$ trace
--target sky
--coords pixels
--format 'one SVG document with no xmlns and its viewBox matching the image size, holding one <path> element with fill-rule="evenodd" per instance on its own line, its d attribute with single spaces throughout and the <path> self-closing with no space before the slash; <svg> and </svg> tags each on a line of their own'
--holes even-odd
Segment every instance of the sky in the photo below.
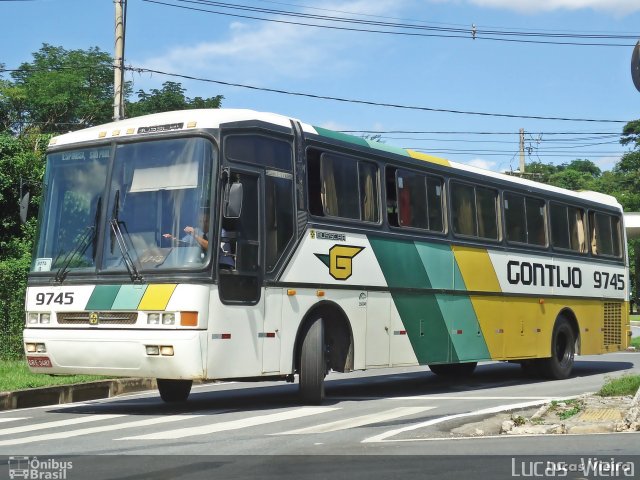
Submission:
<svg viewBox="0 0 640 480">
<path fill-rule="evenodd" d="M 224 108 L 245 108 L 282 114 L 315 125 L 361 135 L 369 131 L 380 132 L 382 141 L 390 145 L 422 151 L 463 163 L 498 171 L 519 169 L 519 129 L 525 129 L 525 160 L 561 164 L 577 158 L 588 158 L 604 170 L 610 169 L 624 152 L 618 135 L 627 121 L 640 118 L 640 93 L 633 85 L 630 66 L 633 47 L 640 38 L 640 0 L 327 0 L 232 0 L 224 3 L 207 0 L 127 0 L 125 65 L 210 80 L 206 82 L 159 74 L 127 72 L 126 79 L 133 82 L 134 91 L 161 88 L 164 81 L 181 81 L 188 97 L 224 95 Z M 0 34 L 0 62 L 10 69 L 30 60 L 43 43 L 74 49 L 97 47 L 112 54 L 114 46 L 114 5 L 112 0 L 0 0 L 0 18 L 5 19 Z M 607 43 L 612 45 L 573 45 L 569 43 Z M 552 117 L 570 120 L 535 119 L 522 117 Z M 315 98 L 311 96 L 340 98 L 346 101 Z M 268 90 L 305 94 L 292 95 Z M 227 84 L 257 87 L 252 89 Z"/>
</svg>

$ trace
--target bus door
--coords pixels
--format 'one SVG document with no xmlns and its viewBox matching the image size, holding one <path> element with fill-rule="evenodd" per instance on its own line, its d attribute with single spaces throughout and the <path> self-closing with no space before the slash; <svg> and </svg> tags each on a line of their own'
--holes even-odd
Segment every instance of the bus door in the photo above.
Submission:
<svg viewBox="0 0 640 480">
<path fill-rule="evenodd" d="M 217 349 L 209 356 L 214 372 L 216 368 L 215 361 L 224 362 L 225 373 L 229 376 L 257 376 L 261 373 L 263 339 L 262 338 L 265 304 L 262 288 L 262 260 L 260 236 L 261 178 L 259 171 L 252 169 L 238 169 L 231 167 L 224 170 L 221 186 L 221 203 L 220 220 L 216 231 L 219 236 L 219 244 L 213 249 L 217 258 L 218 293 L 221 306 L 218 318 L 214 319 L 217 331 L 228 333 L 233 342 L 228 342 L 229 348 L 225 350 L 226 342 L 216 342 Z M 224 359 L 220 358 L 224 352 Z"/>
<path fill-rule="evenodd" d="M 239 162 L 252 165 L 254 174 L 243 173 L 239 179 L 243 184 L 243 204 L 239 219 L 241 228 L 246 229 L 243 220 L 246 215 L 251 217 L 250 224 L 256 226 L 255 230 L 244 231 L 234 230 L 234 222 L 226 217 L 222 219 L 222 227 L 229 237 L 235 236 L 236 249 L 231 248 L 236 261 L 235 269 L 228 272 L 220 270 L 221 295 L 226 295 L 225 282 L 233 284 L 243 278 L 244 287 L 258 307 L 263 306 L 261 310 L 255 311 L 252 326 L 256 328 L 257 348 L 260 352 L 261 374 L 279 373 L 281 369 L 282 317 L 283 300 L 287 290 L 272 284 L 277 282 L 295 243 L 295 220 L 292 137 L 278 132 L 259 131 L 255 133 L 248 131 L 225 135 L 223 143 L 225 159 L 234 163 Z M 232 167 L 229 181 L 233 184 L 235 175 Z M 246 189 L 245 182 L 250 182 L 250 189 Z"/>
</svg>

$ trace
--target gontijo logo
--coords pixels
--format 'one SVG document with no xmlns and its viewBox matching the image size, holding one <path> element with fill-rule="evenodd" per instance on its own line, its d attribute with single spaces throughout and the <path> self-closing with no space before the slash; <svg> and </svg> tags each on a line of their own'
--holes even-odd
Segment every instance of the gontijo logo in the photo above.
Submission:
<svg viewBox="0 0 640 480">
<path fill-rule="evenodd" d="M 329 250 L 329 254 L 315 254 L 317 258 L 321 261 L 329 268 L 329 272 L 332 277 L 337 280 L 346 280 L 351 277 L 353 270 L 353 258 L 361 252 L 365 247 L 342 245 L 335 245 Z"/>
</svg>

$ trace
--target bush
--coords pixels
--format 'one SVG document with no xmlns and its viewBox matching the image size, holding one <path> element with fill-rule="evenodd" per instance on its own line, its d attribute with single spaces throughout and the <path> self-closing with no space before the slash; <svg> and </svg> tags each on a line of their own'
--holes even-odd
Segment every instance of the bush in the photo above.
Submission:
<svg viewBox="0 0 640 480">
<path fill-rule="evenodd" d="M 30 254 L 25 254 L 17 258 L 8 258 L 0 261 L 0 359 L 17 359 L 23 357 L 22 337 L 25 315 L 24 307 L 26 286 L 26 278 L 31 260 Z"/>
</svg>

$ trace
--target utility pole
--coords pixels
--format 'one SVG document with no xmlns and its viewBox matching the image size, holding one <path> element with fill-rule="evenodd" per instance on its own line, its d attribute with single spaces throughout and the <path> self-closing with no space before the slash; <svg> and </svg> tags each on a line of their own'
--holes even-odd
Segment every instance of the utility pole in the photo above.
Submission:
<svg viewBox="0 0 640 480">
<path fill-rule="evenodd" d="M 114 0 L 115 8 L 115 42 L 114 65 L 114 107 L 113 120 L 118 121 L 124 119 L 124 54 L 125 32 L 125 20 L 126 0 Z"/>
<path fill-rule="evenodd" d="M 525 170 L 525 133 L 524 128 L 521 128 L 520 130 L 519 139 L 520 137 L 519 146 L 519 152 L 520 156 L 519 167 L 519 171 L 521 175 L 524 174 Z"/>
</svg>

